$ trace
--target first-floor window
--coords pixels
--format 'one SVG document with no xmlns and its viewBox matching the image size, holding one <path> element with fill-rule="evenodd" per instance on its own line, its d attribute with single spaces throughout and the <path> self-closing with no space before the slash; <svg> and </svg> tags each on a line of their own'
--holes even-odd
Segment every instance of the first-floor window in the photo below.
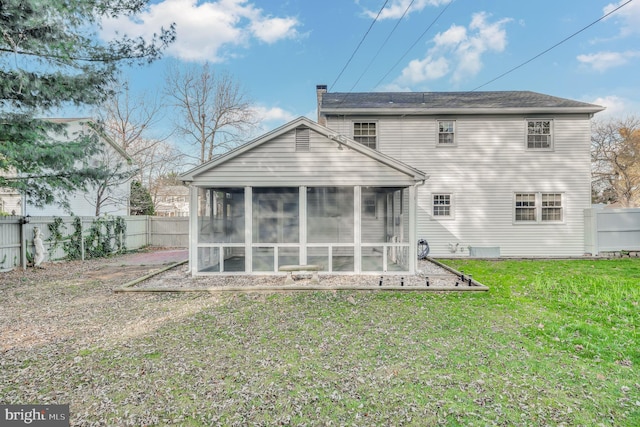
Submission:
<svg viewBox="0 0 640 427">
<path fill-rule="evenodd" d="M 452 205 L 451 194 L 433 194 L 433 217 L 452 217 L 452 210 L 451 212 Z"/>
<path fill-rule="evenodd" d="M 542 201 L 541 212 L 541 219 L 544 223 L 544 221 L 562 221 L 563 219 L 562 194 L 558 193 L 543 193 L 541 196 Z"/>
<path fill-rule="evenodd" d="M 362 202 L 363 204 L 363 217 L 370 218 L 376 218 L 376 198 L 375 194 L 368 194 L 363 196 Z"/>
<path fill-rule="evenodd" d="M 536 197 L 535 193 L 522 193 L 516 194 L 515 207 L 515 217 L 516 221 L 520 222 L 527 221 L 536 221 Z"/>
<path fill-rule="evenodd" d="M 533 193 L 515 193 L 515 222 L 561 222 L 564 220 L 563 209 L 563 193 L 544 193 L 537 192 Z"/>
</svg>

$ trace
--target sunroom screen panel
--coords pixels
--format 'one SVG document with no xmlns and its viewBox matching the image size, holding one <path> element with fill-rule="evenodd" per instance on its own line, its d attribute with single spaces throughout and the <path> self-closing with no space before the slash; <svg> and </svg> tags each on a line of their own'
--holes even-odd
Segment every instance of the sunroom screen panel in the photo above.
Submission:
<svg viewBox="0 0 640 427">
<path fill-rule="evenodd" d="M 252 234 L 254 243 L 299 243 L 299 188 L 253 188 L 253 230 Z"/>
<path fill-rule="evenodd" d="M 312 187 L 307 189 L 307 238 L 309 243 L 354 243 L 354 191 L 352 187 Z"/>
<path fill-rule="evenodd" d="M 245 221 L 244 188 L 204 188 L 198 190 L 198 243 L 244 243 L 245 239 Z"/>
</svg>

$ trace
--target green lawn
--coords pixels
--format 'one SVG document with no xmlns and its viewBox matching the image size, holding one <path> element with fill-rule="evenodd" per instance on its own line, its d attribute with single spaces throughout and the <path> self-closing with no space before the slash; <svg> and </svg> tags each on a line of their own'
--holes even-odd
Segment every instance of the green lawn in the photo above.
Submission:
<svg viewBox="0 0 640 427">
<path fill-rule="evenodd" d="M 252 294 L 223 297 L 180 318 L 164 322 L 159 327 L 133 339 L 122 339 L 117 345 L 63 346 L 59 353 L 31 359 L 16 352 L 2 367 L 8 375 L 0 383 L 0 400 L 21 401 L 21 380 L 46 377 L 39 390 L 40 401 L 52 396 L 70 404 L 77 423 L 101 425 L 184 425 L 189 426 L 234 425 L 477 426 L 495 425 L 510 426 L 640 426 L 640 260 L 510 261 L 446 260 L 448 264 L 490 287 L 490 292 L 477 293 L 335 292 Z M 159 295 L 143 300 L 146 310 L 159 303 L 188 304 L 212 295 Z M 119 301 L 137 297 L 118 294 Z"/>
</svg>

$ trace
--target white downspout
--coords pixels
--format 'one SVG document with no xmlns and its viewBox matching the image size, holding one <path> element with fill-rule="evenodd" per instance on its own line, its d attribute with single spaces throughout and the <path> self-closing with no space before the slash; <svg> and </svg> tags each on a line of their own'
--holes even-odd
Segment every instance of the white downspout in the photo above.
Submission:
<svg viewBox="0 0 640 427">
<path fill-rule="evenodd" d="M 425 185 L 428 176 L 426 178 L 415 183 L 411 188 L 410 202 L 412 206 L 410 207 L 411 219 L 409 225 L 410 228 L 409 233 L 410 238 L 409 267 L 411 274 L 415 274 L 417 269 L 417 230 L 418 208 L 418 187 Z"/>
</svg>

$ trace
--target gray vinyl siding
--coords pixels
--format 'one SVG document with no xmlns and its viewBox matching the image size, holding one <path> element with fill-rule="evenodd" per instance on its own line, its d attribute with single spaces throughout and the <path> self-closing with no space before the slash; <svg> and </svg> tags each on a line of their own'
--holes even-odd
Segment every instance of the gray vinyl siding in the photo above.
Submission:
<svg viewBox="0 0 640 427">
<path fill-rule="evenodd" d="M 376 160 L 348 148 L 338 149 L 338 143 L 330 140 L 314 131 L 310 132 L 309 152 L 295 151 L 295 131 L 291 131 L 258 146 L 240 156 L 234 158 L 198 175 L 197 186 L 281 186 L 360 185 L 381 186 L 414 185 L 413 178 Z"/>
<path fill-rule="evenodd" d="M 378 150 L 424 172 L 430 177 L 418 190 L 417 239 L 427 239 L 433 256 L 454 256 L 448 245 L 465 248 L 463 252 L 457 251 L 455 256 L 468 256 L 467 246 L 498 246 L 502 256 L 581 256 L 584 252 L 584 235 L 583 210 L 590 207 L 590 123 L 588 115 L 556 115 L 537 116 L 553 120 L 553 132 L 554 142 L 552 151 L 534 151 L 526 149 L 526 119 L 537 118 L 530 116 L 484 116 L 436 117 L 414 116 L 377 117 Z M 514 224 L 514 196 L 515 192 L 539 192 L 562 193 L 564 222 L 560 223 Z M 432 197 L 433 193 L 449 193 L 453 195 L 453 218 L 437 219 L 432 218 Z M 437 147 L 437 119 L 456 120 L 456 146 Z M 329 117 L 328 127 L 350 136 L 353 119 Z M 355 121 L 367 121 L 372 118 L 359 118 Z"/>
</svg>

